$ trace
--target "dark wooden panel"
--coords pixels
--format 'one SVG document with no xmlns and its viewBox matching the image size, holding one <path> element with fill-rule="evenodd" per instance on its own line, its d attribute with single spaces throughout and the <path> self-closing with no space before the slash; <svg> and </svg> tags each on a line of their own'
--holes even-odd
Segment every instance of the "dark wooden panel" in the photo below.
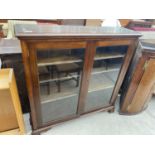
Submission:
<svg viewBox="0 0 155 155">
<path fill-rule="evenodd" d="M 15 75 L 17 83 L 17 86 L 19 91 L 19 95 L 22 107 L 23 112 L 25 113 L 30 112 L 30 108 L 28 96 L 26 85 L 26 81 L 24 73 L 24 68 L 22 59 L 22 55 L 20 54 L 6 54 L 4 55 L 5 54 L 1 55 L 0 56 L 2 60 L 2 68 L 13 68 L 14 70 Z"/>
<path fill-rule="evenodd" d="M 129 113 L 131 112 L 133 113 L 138 112 L 143 110 L 143 107 L 144 109 L 146 105 L 145 105 L 149 95 L 150 95 L 150 89 L 151 91 L 155 84 L 155 59 L 151 59 L 148 61 L 147 68 L 146 66 L 145 71 L 143 75 L 141 81 L 140 79 L 140 84 L 139 84 L 134 96 L 131 103 L 130 104 L 127 109 Z"/>
<path fill-rule="evenodd" d="M 118 39 L 114 41 L 114 40 L 109 41 L 111 40 L 105 41 L 99 41 L 97 45 L 99 47 L 112 46 L 117 46 L 122 45 L 120 46 L 126 45 L 130 45 L 131 44 L 131 40 L 124 40 L 126 39 L 123 40 L 119 39 L 121 40 Z"/>
</svg>

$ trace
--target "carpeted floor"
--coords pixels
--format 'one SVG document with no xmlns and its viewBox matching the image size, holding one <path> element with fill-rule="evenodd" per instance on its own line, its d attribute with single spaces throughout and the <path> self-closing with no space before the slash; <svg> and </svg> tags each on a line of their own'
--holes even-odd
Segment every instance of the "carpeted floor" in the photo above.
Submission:
<svg viewBox="0 0 155 155">
<path fill-rule="evenodd" d="M 119 115 L 117 107 L 114 113 L 102 112 L 89 114 L 81 117 L 77 119 L 72 120 L 56 126 L 46 132 L 45 132 L 41 134 L 48 135 L 127 135 L 146 135 L 155 134 L 155 98 L 154 96 L 150 102 L 150 105 L 147 110 L 143 112 L 140 114 L 132 116 L 127 116 Z M 27 134 L 31 134 L 31 128 L 29 122 L 29 114 L 25 114 L 24 117 L 26 126 Z"/>
</svg>

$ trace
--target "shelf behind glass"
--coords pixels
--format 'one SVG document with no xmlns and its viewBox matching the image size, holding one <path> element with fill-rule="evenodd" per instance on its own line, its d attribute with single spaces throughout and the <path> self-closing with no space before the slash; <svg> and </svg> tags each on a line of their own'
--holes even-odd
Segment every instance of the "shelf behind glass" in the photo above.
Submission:
<svg viewBox="0 0 155 155">
<path fill-rule="evenodd" d="M 54 82 L 60 80 L 60 81 L 69 80 L 70 79 L 79 77 L 79 76 L 75 74 L 71 74 L 67 76 L 64 75 L 63 77 L 61 74 L 61 77 L 59 79 L 55 77 L 53 78 L 49 75 L 41 75 L 39 78 L 39 83 L 41 84 L 49 82 Z"/>
<path fill-rule="evenodd" d="M 53 81 L 49 83 L 41 84 L 40 85 L 41 102 L 42 104 L 58 100 L 64 100 L 62 99 L 67 98 L 78 95 L 79 89 L 79 87 L 76 87 L 76 84 L 74 80 L 69 80 L 61 83 L 61 92 L 58 92 L 58 88 L 57 87 L 56 82 Z M 105 73 L 99 74 L 97 74 L 92 76 L 90 82 L 90 84 L 88 92 L 90 92 L 102 90 L 110 88 L 113 88 L 115 84 L 115 81 L 109 77 L 112 73 L 111 73 L 109 71 L 109 74 L 103 74 Z M 48 87 L 49 85 L 51 90 L 50 94 L 48 94 L 48 90 L 47 92 Z M 119 71 L 115 71 L 113 74 L 116 74 L 117 77 L 118 72 Z"/>
<path fill-rule="evenodd" d="M 78 58 L 79 57 L 65 56 L 61 56 L 57 57 L 53 57 L 47 58 L 38 59 L 38 64 L 37 62 L 38 66 L 49 66 L 54 65 L 67 64 L 77 62 L 82 62 L 82 59 Z"/>
<path fill-rule="evenodd" d="M 91 75 L 92 74 L 100 74 L 108 72 L 112 72 L 119 71 L 121 64 L 118 64 L 114 65 L 109 65 L 108 69 L 105 68 L 107 67 L 102 66 L 104 67 L 99 67 L 93 68 Z M 48 74 L 42 74 L 44 75 L 40 75 L 39 78 L 39 82 L 40 84 L 50 82 L 57 81 L 58 79 L 58 78 L 57 77 L 53 77 L 53 78 Z M 79 77 L 78 76 L 77 74 L 73 74 L 73 73 L 69 75 L 67 76 L 66 76 L 62 74 L 60 78 L 59 79 L 60 80 L 62 81 L 65 80 L 70 79 L 74 77 L 75 78 Z"/>
<path fill-rule="evenodd" d="M 83 60 L 78 57 L 68 56 L 56 56 L 58 57 L 44 58 L 38 59 L 38 61 L 37 65 L 40 66 L 45 66 L 56 65 L 65 64 L 78 62 L 82 62 Z M 123 54 L 119 52 L 112 52 L 108 53 L 99 53 L 95 55 L 94 60 L 100 60 L 109 59 L 116 58 L 120 58 L 124 57 L 124 54 Z"/>
<path fill-rule="evenodd" d="M 96 56 L 95 54 L 94 60 L 100 60 L 109 59 L 116 58 L 120 58 L 125 57 L 123 56 L 125 55 L 120 52 L 103 52 L 101 53 L 96 53 Z"/>
<path fill-rule="evenodd" d="M 79 87 L 76 87 L 76 85 L 75 81 L 71 80 L 63 82 L 61 84 L 61 90 L 62 91 L 58 92 L 58 88 L 56 82 L 52 82 L 44 84 L 40 84 L 40 92 L 41 102 L 42 104 L 45 103 L 57 100 L 61 100 L 65 98 L 73 96 L 78 95 Z M 48 90 L 47 92 L 48 86 L 50 87 L 50 94 L 48 94 Z"/>
</svg>

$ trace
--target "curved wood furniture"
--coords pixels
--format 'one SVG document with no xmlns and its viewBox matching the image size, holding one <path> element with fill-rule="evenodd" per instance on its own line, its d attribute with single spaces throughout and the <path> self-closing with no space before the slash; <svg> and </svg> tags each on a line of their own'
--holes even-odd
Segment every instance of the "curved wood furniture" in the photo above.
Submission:
<svg viewBox="0 0 155 155">
<path fill-rule="evenodd" d="M 16 36 L 20 39 L 26 76 L 28 93 L 31 106 L 31 117 L 33 130 L 33 134 L 37 134 L 43 131 L 50 129 L 54 124 L 66 121 L 94 111 L 107 111 L 112 112 L 114 109 L 115 101 L 127 70 L 136 48 L 138 41 L 138 37 L 142 35 L 134 31 L 123 28 L 99 27 L 69 26 L 64 26 L 32 25 L 34 26 L 26 25 L 16 25 L 15 30 Z M 40 80 L 39 75 L 39 68 L 49 66 L 68 64 L 72 65 L 74 63 L 80 66 L 80 75 L 72 73 L 72 76 L 76 77 L 79 76 L 80 82 L 79 86 L 75 88 L 75 81 L 71 80 L 67 80 L 61 84 L 61 90 L 59 93 L 55 84 L 55 81 L 69 78 L 68 76 L 57 79 L 54 72 L 53 78 Z M 51 93 L 47 95 L 45 87 L 40 85 L 42 83 L 46 83 L 50 81 L 51 87 Z M 118 50 L 115 46 L 125 46 L 125 50 L 118 51 Z M 63 53 L 64 49 L 72 51 L 68 55 Z M 107 52 L 108 46 L 114 46 L 113 49 L 110 48 Z M 107 60 L 108 66 L 104 66 L 106 60 Z"/>
<path fill-rule="evenodd" d="M 122 101 L 122 104 L 120 114 L 130 115 L 139 113 L 140 112 L 141 112 L 147 108 L 149 99 L 150 99 L 154 91 L 155 81 L 155 45 L 155 41 L 148 40 L 144 41 L 144 39 L 141 43 L 142 52 L 142 56 L 139 59 L 132 76 L 126 93 Z"/>
</svg>

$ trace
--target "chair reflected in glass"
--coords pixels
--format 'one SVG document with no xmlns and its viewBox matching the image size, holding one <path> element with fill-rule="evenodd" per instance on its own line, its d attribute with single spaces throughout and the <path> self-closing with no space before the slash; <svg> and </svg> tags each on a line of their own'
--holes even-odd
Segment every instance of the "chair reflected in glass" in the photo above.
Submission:
<svg viewBox="0 0 155 155">
<path fill-rule="evenodd" d="M 75 49 L 71 50 L 56 50 L 56 52 L 52 51 L 41 53 L 41 55 L 39 55 L 39 60 L 38 60 L 40 65 L 38 70 L 39 74 L 40 84 L 48 86 L 47 87 L 47 91 L 50 96 L 52 86 L 51 85 L 52 81 L 53 82 L 55 83 L 57 88 L 57 92 L 61 92 L 62 90 L 62 82 L 64 86 L 69 83 L 64 83 L 71 80 L 76 82 L 75 84 L 72 82 L 70 82 L 70 86 L 73 86 L 78 87 L 79 85 L 81 68 L 82 64 L 81 65 L 82 59 L 79 54 L 77 56 L 76 53 L 77 53 Z M 67 85 L 67 87 L 65 89 L 69 87 Z"/>
<path fill-rule="evenodd" d="M 58 92 L 62 91 L 61 90 L 61 82 L 65 82 L 67 80 L 72 80 L 76 81 L 76 87 L 80 86 L 79 85 L 80 70 L 80 66 L 76 63 L 70 63 L 72 64 L 68 64 L 56 65 L 55 69 L 56 68 L 57 79 L 59 80 L 56 81 L 58 88 Z M 65 74 L 65 78 L 62 78 L 61 80 L 61 75 L 62 75 Z M 78 75 L 73 74 L 75 73 Z"/>
</svg>

